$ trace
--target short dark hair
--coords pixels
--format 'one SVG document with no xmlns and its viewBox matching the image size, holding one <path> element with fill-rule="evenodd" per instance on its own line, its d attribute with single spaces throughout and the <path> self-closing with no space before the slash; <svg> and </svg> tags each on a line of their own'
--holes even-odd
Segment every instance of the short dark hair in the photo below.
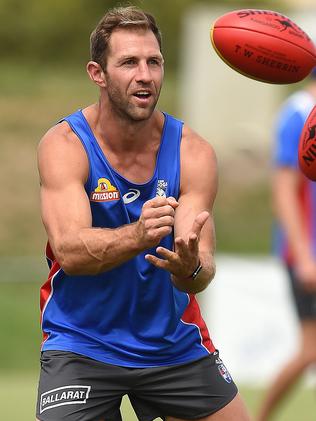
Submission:
<svg viewBox="0 0 316 421">
<path fill-rule="evenodd" d="M 101 65 L 102 69 L 106 67 L 107 56 L 108 52 L 110 38 L 113 31 L 119 28 L 142 28 L 146 30 L 151 30 L 154 34 L 158 42 L 160 50 L 162 49 L 162 43 L 160 31 L 153 16 L 134 6 L 128 6 L 126 7 L 119 7 L 111 9 L 105 14 L 91 34 L 90 39 L 90 53 L 91 59 Z"/>
</svg>

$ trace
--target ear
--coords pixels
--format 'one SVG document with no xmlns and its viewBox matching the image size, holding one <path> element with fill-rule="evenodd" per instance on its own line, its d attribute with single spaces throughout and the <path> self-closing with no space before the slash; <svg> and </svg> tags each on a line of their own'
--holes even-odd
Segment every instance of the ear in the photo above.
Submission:
<svg viewBox="0 0 316 421">
<path fill-rule="evenodd" d="M 100 87 L 104 87 L 106 86 L 105 77 L 104 73 L 101 67 L 97 62 L 93 61 L 89 61 L 87 64 L 86 69 L 89 76 L 92 81 Z"/>
</svg>

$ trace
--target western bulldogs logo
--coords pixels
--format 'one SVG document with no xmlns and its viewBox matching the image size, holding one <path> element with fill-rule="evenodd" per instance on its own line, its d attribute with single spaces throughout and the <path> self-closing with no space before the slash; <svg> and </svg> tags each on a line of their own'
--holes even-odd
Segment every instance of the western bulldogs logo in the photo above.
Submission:
<svg viewBox="0 0 316 421">
<path fill-rule="evenodd" d="M 168 182 L 162 179 L 159 179 L 157 185 L 156 196 L 165 197 L 166 197 L 166 191 L 168 186 Z"/>
<path fill-rule="evenodd" d="M 232 382 L 232 378 L 225 365 L 221 362 L 221 363 L 217 365 L 218 370 L 220 374 L 227 383 L 231 383 Z"/>
</svg>

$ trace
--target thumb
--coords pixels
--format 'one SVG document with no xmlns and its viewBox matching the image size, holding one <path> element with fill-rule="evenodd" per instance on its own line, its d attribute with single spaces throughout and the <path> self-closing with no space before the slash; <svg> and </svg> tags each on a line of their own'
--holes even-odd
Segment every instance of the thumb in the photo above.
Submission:
<svg viewBox="0 0 316 421">
<path fill-rule="evenodd" d="M 192 232 L 199 236 L 203 227 L 210 215 L 209 212 L 205 211 L 203 211 L 196 217 L 193 223 L 192 230 Z"/>
</svg>

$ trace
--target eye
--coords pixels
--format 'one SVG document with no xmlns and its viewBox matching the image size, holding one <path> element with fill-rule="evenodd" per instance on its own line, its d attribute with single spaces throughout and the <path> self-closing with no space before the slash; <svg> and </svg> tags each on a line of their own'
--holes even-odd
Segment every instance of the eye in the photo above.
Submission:
<svg viewBox="0 0 316 421">
<path fill-rule="evenodd" d="M 122 64 L 127 66 L 131 66 L 136 64 L 136 60 L 132 58 L 131 58 L 124 60 Z"/>
<path fill-rule="evenodd" d="M 159 66 L 161 65 L 161 61 L 160 60 L 155 58 L 151 58 L 148 62 L 150 65 Z"/>
</svg>

